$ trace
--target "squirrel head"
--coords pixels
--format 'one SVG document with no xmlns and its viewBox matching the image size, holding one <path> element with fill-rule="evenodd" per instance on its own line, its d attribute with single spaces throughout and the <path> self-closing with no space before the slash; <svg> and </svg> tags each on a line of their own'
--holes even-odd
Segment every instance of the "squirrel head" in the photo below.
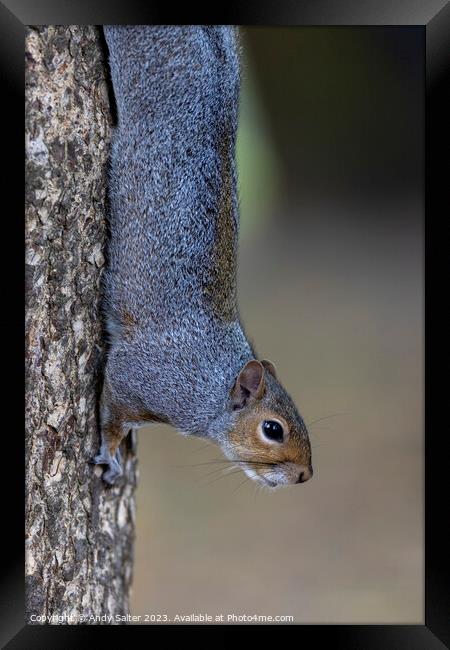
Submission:
<svg viewBox="0 0 450 650">
<path fill-rule="evenodd" d="M 234 461 L 255 481 L 270 488 L 304 482 L 312 477 L 311 450 L 307 429 L 292 400 L 278 381 L 274 365 L 269 361 L 249 360 L 239 373 L 230 394 L 230 407 L 233 412 L 233 426 L 228 435 L 224 451 L 228 458 Z"/>
</svg>

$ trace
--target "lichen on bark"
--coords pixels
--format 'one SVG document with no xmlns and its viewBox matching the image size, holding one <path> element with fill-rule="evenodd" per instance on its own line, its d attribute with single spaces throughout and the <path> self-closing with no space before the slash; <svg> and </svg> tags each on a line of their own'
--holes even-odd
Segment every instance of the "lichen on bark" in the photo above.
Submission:
<svg viewBox="0 0 450 650">
<path fill-rule="evenodd" d="M 106 174 L 111 125 L 105 57 L 100 32 L 95 26 L 41 26 L 28 28 L 26 39 L 26 346 L 26 617 L 60 617 L 59 622 L 76 623 L 83 617 L 127 614 L 132 567 L 135 510 L 136 460 L 131 449 L 125 448 L 123 481 L 115 488 L 106 488 L 100 477 L 101 470 L 88 462 L 98 449 L 97 404 L 100 389 L 104 348 L 99 302 L 106 233 Z"/>
</svg>

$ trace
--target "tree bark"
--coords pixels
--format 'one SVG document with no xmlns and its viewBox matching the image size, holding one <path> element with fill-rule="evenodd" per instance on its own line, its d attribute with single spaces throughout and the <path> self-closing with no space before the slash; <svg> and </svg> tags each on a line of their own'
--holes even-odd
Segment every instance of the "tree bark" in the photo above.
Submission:
<svg viewBox="0 0 450 650">
<path fill-rule="evenodd" d="M 45 621 L 63 623 L 100 622 L 90 617 L 113 617 L 106 622 L 118 622 L 115 617 L 127 615 L 132 571 L 135 510 L 136 460 L 131 448 L 124 449 L 124 478 L 117 487 L 107 488 L 100 478 L 101 469 L 88 462 L 98 450 L 97 406 L 101 382 L 104 349 L 99 301 L 105 239 L 105 183 L 111 124 L 105 59 L 99 29 L 92 26 L 46 26 L 29 28 L 26 40 L 26 497 L 26 615 L 29 622 L 48 617 Z"/>
</svg>

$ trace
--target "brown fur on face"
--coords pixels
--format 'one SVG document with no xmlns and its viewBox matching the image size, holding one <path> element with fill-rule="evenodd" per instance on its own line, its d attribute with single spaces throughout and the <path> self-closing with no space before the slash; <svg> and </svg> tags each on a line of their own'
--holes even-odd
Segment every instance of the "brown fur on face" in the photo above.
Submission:
<svg viewBox="0 0 450 650">
<path fill-rule="evenodd" d="M 238 461 L 245 471 L 255 479 L 268 480 L 275 485 L 303 482 L 312 476 L 311 451 L 307 430 L 292 401 L 277 380 L 273 365 L 268 362 L 250 361 L 238 376 L 231 395 L 235 408 L 235 420 L 233 428 L 229 433 L 229 442 L 227 454 L 229 458 Z M 270 440 L 265 437 L 261 428 L 264 420 L 276 420 L 283 426 L 284 436 L 280 442 Z M 302 476 L 303 481 L 297 480 Z"/>
<path fill-rule="evenodd" d="M 309 441 L 301 432 L 295 431 L 295 425 L 290 423 L 277 412 L 266 408 L 261 404 L 239 414 L 234 428 L 230 433 L 230 442 L 238 457 L 243 460 L 279 463 L 290 462 L 302 465 L 310 465 L 311 455 Z M 259 427 L 264 420 L 277 420 L 281 422 L 286 433 L 284 442 L 274 443 L 264 440 L 259 431 Z"/>
</svg>

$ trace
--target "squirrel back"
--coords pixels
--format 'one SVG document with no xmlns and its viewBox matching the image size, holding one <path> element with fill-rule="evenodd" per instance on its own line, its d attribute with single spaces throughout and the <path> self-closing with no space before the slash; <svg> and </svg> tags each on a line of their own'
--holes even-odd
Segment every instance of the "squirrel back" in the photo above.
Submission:
<svg viewBox="0 0 450 650">
<path fill-rule="evenodd" d="M 118 122 L 112 146 L 109 190 L 111 235 L 109 247 L 109 266 L 106 279 L 109 314 L 121 325 L 124 309 L 133 320 L 176 323 L 193 315 L 210 315 L 227 322 L 238 319 L 236 300 L 236 266 L 238 223 L 235 159 L 234 153 L 237 124 L 240 69 L 236 31 L 226 27 L 167 26 L 104 27 L 109 50 L 111 74 L 117 104 Z"/>
<path fill-rule="evenodd" d="M 130 427 L 151 421 L 169 422 L 183 433 L 207 437 L 220 444 L 226 455 L 253 477 L 270 486 L 270 480 L 261 478 L 270 463 L 275 485 L 299 478 L 299 466 L 304 480 L 311 475 L 309 442 L 305 425 L 270 362 L 259 361 L 241 326 L 237 304 L 236 277 L 238 210 L 235 152 L 240 82 L 240 63 L 237 30 L 229 26 L 104 26 L 109 51 L 111 75 L 117 106 L 118 120 L 113 137 L 109 177 L 109 215 L 110 235 L 104 284 L 104 314 L 110 341 L 101 407 L 103 445 L 96 461 L 110 465 L 103 478 L 112 483 L 121 472 L 118 445 Z M 264 430 L 264 422 L 278 423 L 278 439 Z"/>
</svg>

